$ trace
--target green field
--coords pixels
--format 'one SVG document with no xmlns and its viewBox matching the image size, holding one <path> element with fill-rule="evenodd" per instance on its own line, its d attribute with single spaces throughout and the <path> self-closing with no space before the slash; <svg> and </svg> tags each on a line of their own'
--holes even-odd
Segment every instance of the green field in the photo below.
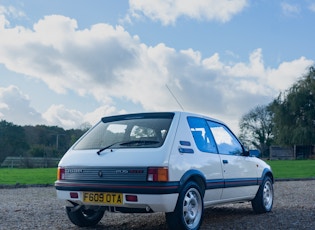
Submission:
<svg viewBox="0 0 315 230">
<path fill-rule="evenodd" d="M 19 184 L 23 185 L 36 184 L 53 184 L 56 180 L 56 176 L 57 168 L 46 168 L 26 169 L 22 169 L 0 168 L 0 184 L 5 185 L 12 185 Z M 272 161 L 268 161 L 268 164 L 270 164 L 273 170 L 274 175 L 276 179 L 286 179 L 293 178 L 291 179 L 304 178 L 315 178 L 315 160 L 285 160 L 287 161 L 279 160 Z"/>
<path fill-rule="evenodd" d="M 56 181 L 57 175 L 57 169 L 55 168 L 40 168 L 28 169 L 6 168 L 0 168 L 0 184 L 12 185 L 13 184 L 52 184 Z"/>
<path fill-rule="evenodd" d="M 267 161 L 267 162 L 272 168 L 275 178 L 290 178 L 294 179 L 299 178 L 315 178 L 315 160 L 275 160 L 271 161 Z"/>
</svg>

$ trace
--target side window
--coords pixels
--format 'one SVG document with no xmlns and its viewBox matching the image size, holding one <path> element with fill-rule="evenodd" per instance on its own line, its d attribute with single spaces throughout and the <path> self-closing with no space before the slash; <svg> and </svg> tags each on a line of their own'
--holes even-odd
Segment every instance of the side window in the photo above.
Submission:
<svg viewBox="0 0 315 230">
<path fill-rule="evenodd" d="M 213 137 L 205 120 L 200 118 L 192 117 L 188 117 L 188 123 L 195 142 L 199 150 L 205 152 L 217 153 L 217 151 L 215 143 Z"/>
<path fill-rule="evenodd" d="M 209 121 L 208 120 L 208 124 L 213 135 L 218 148 L 219 153 L 221 154 L 238 155 L 242 154 L 243 150 L 242 146 L 236 138 L 230 131 L 227 127 L 221 124 L 215 122 Z"/>
</svg>

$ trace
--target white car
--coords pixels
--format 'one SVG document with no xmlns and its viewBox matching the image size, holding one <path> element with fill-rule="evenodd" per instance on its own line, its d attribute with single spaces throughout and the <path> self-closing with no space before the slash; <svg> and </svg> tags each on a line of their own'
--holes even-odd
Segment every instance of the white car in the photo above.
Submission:
<svg viewBox="0 0 315 230">
<path fill-rule="evenodd" d="M 240 142 L 227 126 L 220 121 L 200 115 L 184 112 L 160 112 L 158 113 L 145 113 L 121 115 L 105 117 L 78 140 L 66 153 L 61 160 L 58 167 L 58 179 L 55 183 L 58 198 L 69 202 L 66 211 L 71 222 L 76 225 L 84 227 L 96 225 L 102 218 L 105 211 L 133 213 L 165 212 L 167 223 L 171 229 L 198 229 L 202 223 L 204 208 L 225 203 L 251 201 L 253 209 L 256 213 L 270 212 L 273 204 L 273 187 L 274 179 L 271 167 L 257 157 L 259 151 L 246 151 Z"/>
</svg>

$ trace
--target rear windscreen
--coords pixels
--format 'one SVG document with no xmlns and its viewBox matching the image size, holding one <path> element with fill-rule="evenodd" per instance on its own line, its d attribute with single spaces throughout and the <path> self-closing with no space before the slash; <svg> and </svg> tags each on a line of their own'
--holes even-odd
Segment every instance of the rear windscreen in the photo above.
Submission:
<svg viewBox="0 0 315 230">
<path fill-rule="evenodd" d="M 152 113 L 148 114 L 144 114 L 124 115 L 108 117 L 104 118 L 85 135 L 79 141 L 73 148 L 77 150 L 94 149 L 100 149 L 108 147 L 113 148 L 153 148 L 162 146 L 167 135 L 174 115 L 173 113 Z"/>
</svg>

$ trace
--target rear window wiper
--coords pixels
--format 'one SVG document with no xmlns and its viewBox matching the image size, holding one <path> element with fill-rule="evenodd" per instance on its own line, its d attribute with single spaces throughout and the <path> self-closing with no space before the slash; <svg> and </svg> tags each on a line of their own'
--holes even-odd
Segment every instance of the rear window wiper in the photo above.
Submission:
<svg viewBox="0 0 315 230">
<path fill-rule="evenodd" d="M 99 156 L 101 152 L 115 145 L 120 143 L 121 142 L 117 142 L 113 143 L 98 150 L 97 153 Z"/>
<path fill-rule="evenodd" d="M 145 145 L 156 144 L 160 143 L 160 141 L 150 140 L 134 140 L 130 141 L 121 143 L 119 144 L 123 146 L 126 145 L 124 146 L 128 145 L 126 146 L 131 145 L 135 145 L 139 146 L 140 145 Z"/>
<path fill-rule="evenodd" d="M 113 146 L 118 144 L 122 146 L 134 145 L 139 146 L 143 145 L 158 144 L 160 143 L 160 141 L 150 140 L 131 140 L 133 141 L 120 142 L 116 142 L 102 148 L 97 151 L 97 154 L 100 155 L 100 153 L 109 148 Z"/>
</svg>

